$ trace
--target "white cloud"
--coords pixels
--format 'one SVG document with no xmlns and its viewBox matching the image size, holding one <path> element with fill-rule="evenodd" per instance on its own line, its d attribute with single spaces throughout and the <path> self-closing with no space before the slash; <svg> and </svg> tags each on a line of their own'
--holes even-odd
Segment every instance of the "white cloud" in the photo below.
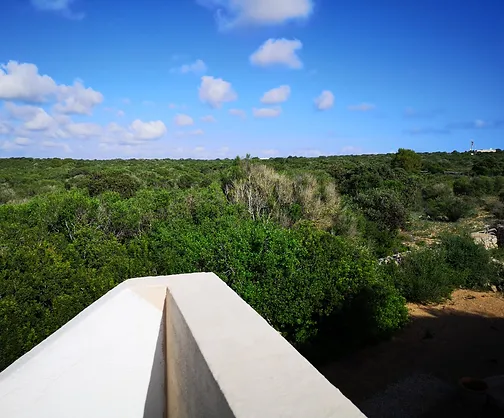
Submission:
<svg viewBox="0 0 504 418">
<path fill-rule="evenodd" d="M 276 104 L 284 102 L 288 99 L 291 92 L 291 88 L 287 85 L 283 85 L 279 87 L 272 89 L 265 93 L 261 99 L 261 102 L 265 104 Z"/>
<path fill-rule="evenodd" d="M 117 116 L 119 117 L 123 117 L 125 114 L 126 113 L 122 110 L 118 110 L 117 112 Z"/>
<path fill-rule="evenodd" d="M 12 128 L 11 127 L 7 122 L 1 122 L 0 120 L 0 135 L 6 135 L 10 133 Z"/>
<path fill-rule="evenodd" d="M 363 149 L 361 147 L 349 145 L 350 146 L 345 146 L 341 148 L 340 152 L 342 153 L 340 154 L 346 154 L 351 155 L 362 154 Z"/>
<path fill-rule="evenodd" d="M 63 85 L 59 87 L 58 97 L 60 102 L 53 107 L 56 112 L 67 114 L 74 114 L 91 115 L 93 107 L 103 102 L 103 96 L 100 92 L 96 91 L 91 88 L 85 88 L 81 82 L 77 81 L 73 86 L 67 86 Z"/>
<path fill-rule="evenodd" d="M 34 143 L 31 139 L 23 137 L 18 137 L 13 141 L 15 145 L 22 146 L 28 146 Z"/>
<path fill-rule="evenodd" d="M 367 103 L 363 103 L 356 105 L 352 105 L 348 106 L 348 109 L 351 111 L 357 111 L 364 112 L 373 110 L 377 107 L 373 104 Z"/>
<path fill-rule="evenodd" d="M 39 75 L 37 65 L 26 63 L 19 63 L 15 61 L 10 61 L 6 64 L 0 65 L 0 100 L 16 100 L 30 102 L 44 102 L 49 96 L 54 95 L 57 91 L 57 86 L 53 79 L 46 75 Z"/>
<path fill-rule="evenodd" d="M 70 19 L 74 19 L 79 20 L 85 17 L 85 13 L 77 13 L 73 12 L 70 8 L 71 4 L 76 0 L 31 0 L 32 5 L 37 9 L 42 11 L 61 12 L 63 16 Z"/>
<path fill-rule="evenodd" d="M 237 94 L 232 88 L 232 84 L 220 78 L 215 78 L 211 76 L 203 76 L 201 79 L 201 84 L 199 90 L 199 97 L 202 102 L 206 103 L 215 108 L 220 108 L 223 103 L 237 100 Z"/>
<path fill-rule="evenodd" d="M 201 117 L 201 121 L 208 123 L 215 123 L 216 121 L 216 119 L 211 115 L 208 115 Z"/>
<path fill-rule="evenodd" d="M 204 135 L 204 131 L 201 129 L 194 129 L 196 130 L 188 131 L 179 131 L 175 133 L 175 135 L 177 138 L 181 138 L 189 136 L 199 136 Z"/>
<path fill-rule="evenodd" d="M 131 100 L 128 98 L 123 98 L 122 101 L 122 103 L 126 105 L 130 105 L 131 104 Z"/>
<path fill-rule="evenodd" d="M 189 64 L 185 64 L 177 68 L 172 68 L 171 71 L 173 73 L 178 73 L 183 74 L 192 73 L 197 75 L 206 73 L 207 69 L 207 65 L 200 58 L 193 63 Z"/>
<path fill-rule="evenodd" d="M 143 102 L 142 100 L 142 105 L 147 106 L 154 106 L 155 104 L 155 102 L 148 100 L 144 100 Z"/>
<path fill-rule="evenodd" d="M 17 119 L 24 120 L 28 120 L 32 118 L 36 115 L 38 111 L 42 110 L 40 107 L 28 105 L 17 105 L 11 102 L 5 102 L 4 107 L 8 113 L 10 117 Z"/>
<path fill-rule="evenodd" d="M 42 148 L 59 148 L 68 153 L 71 152 L 71 149 L 68 144 L 51 141 L 43 141 L 41 144 Z"/>
<path fill-rule="evenodd" d="M 165 134 L 167 130 L 165 124 L 161 121 L 142 122 L 141 120 L 137 119 L 130 124 L 130 129 L 133 135 L 135 140 L 150 140 L 157 139 L 161 137 Z"/>
<path fill-rule="evenodd" d="M 55 110 L 61 113 L 76 114 L 91 114 L 92 108 L 103 101 L 103 94 L 90 88 L 85 88 L 80 81 L 75 82 L 73 86 L 57 85 L 52 78 L 46 75 L 40 75 L 37 68 L 34 64 L 24 63 L 20 64 L 15 61 L 9 61 L 7 64 L 0 67 L 0 100 L 14 100 L 26 102 L 40 103 L 56 98 L 58 101 L 55 106 Z"/>
<path fill-rule="evenodd" d="M 37 110 L 33 117 L 25 122 L 23 125 L 24 129 L 32 131 L 37 131 L 48 130 L 56 125 L 56 121 L 46 112 L 41 108 L 37 108 Z"/>
<path fill-rule="evenodd" d="M 41 10 L 51 10 L 55 11 L 64 10 L 68 9 L 69 5 L 75 0 L 30 0 L 33 5 L 33 6 Z"/>
<path fill-rule="evenodd" d="M 320 150 L 316 149 L 302 149 L 296 151 L 295 154 L 296 155 L 308 157 L 318 157 L 322 155 L 322 153 Z"/>
<path fill-rule="evenodd" d="M 315 99 L 315 106 L 316 106 L 318 110 L 326 110 L 333 107 L 334 103 L 334 96 L 332 92 L 328 90 L 324 90 L 321 94 L 320 96 Z"/>
<path fill-rule="evenodd" d="M 195 147 L 194 151 L 198 153 L 206 151 L 205 150 L 205 148 L 201 146 L 197 146 L 199 147 Z"/>
<path fill-rule="evenodd" d="M 187 115 L 183 114 L 177 114 L 174 119 L 175 124 L 179 126 L 190 126 L 194 124 L 194 122 L 193 118 Z"/>
<path fill-rule="evenodd" d="M 240 25 L 266 25 L 281 24 L 287 21 L 295 19 L 304 19 L 309 17 L 313 10 L 313 0 L 205 0 L 199 0 L 200 4 L 216 10 L 216 19 L 221 29 L 228 29 Z"/>
<path fill-rule="evenodd" d="M 275 149 L 265 149 L 267 150 L 262 150 L 261 153 L 263 156 L 270 157 L 278 156 L 279 155 L 279 151 Z"/>
<path fill-rule="evenodd" d="M 20 147 L 13 142 L 9 141 L 4 141 L 0 143 L 0 150 L 8 151 L 12 150 L 17 149 Z"/>
<path fill-rule="evenodd" d="M 246 113 L 245 111 L 241 109 L 237 109 L 233 108 L 234 109 L 229 109 L 229 111 L 228 111 L 230 115 L 237 116 L 241 118 L 246 118 Z"/>
<path fill-rule="evenodd" d="M 71 123 L 63 127 L 66 132 L 67 132 L 70 137 L 75 137 L 79 138 L 88 139 L 92 137 L 96 137 L 101 136 L 103 132 L 103 128 L 99 125 L 94 123 Z"/>
<path fill-rule="evenodd" d="M 299 40 L 277 39 L 273 39 L 271 38 L 262 45 L 249 58 L 252 65 L 263 67 L 281 65 L 293 69 L 301 69 L 303 65 L 295 50 L 302 49 L 302 44 Z"/>
<path fill-rule="evenodd" d="M 486 126 L 488 124 L 483 120 L 478 119 L 478 120 L 474 121 L 476 122 L 474 123 L 476 128 L 482 128 Z"/>
<path fill-rule="evenodd" d="M 175 103 L 171 103 L 167 106 L 171 109 L 176 109 L 178 107 Z"/>
<path fill-rule="evenodd" d="M 253 111 L 254 117 L 259 118 L 274 118 L 280 116 L 281 112 L 281 108 L 262 108 L 258 109 L 254 108 Z"/>
</svg>

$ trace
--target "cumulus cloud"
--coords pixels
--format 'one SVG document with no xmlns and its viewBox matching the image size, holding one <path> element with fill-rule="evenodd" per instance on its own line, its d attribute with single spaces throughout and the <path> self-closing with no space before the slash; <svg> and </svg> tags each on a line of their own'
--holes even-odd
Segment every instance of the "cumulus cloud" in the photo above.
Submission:
<svg viewBox="0 0 504 418">
<path fill-rule="evenodd" d="M 266 149 L 261 151 L 261 154 L 266 157 L 274 157 L 279 155 L 279 151 L 275 149 Z"/>
<path fill-rule="evenodd" d="M 193 118 L 187 115 L 183 114 L 177 114 L 174 119 L 175 124 L 179 126 L 189 126 L 194 124 L 194 122 Z"/>
<path fill-rule="evenodd" d="M 313 10 L 313 0 L 277 0 L 273 1 L 269 0 L 198 0 L 199 3 L 216 11 L 216 19 L 218 24 L 221 29 L 229 29 L 241 25 L 268 25 L 281 24 L 288 21 L 296 19 L 305 19 L 309 17 Z"/>
<path fill-rule="evenodd" d="M 261 99 L 261 102 L 265 104 L 278 104 L 287 101 L 290 95 L 291 90 L 288 85 L 283 85 L 279 87 L 272 89 L 265 93 Z"/>
<path fill-rule="evenodd" d="M 340 152 L 341 154 L 352 155 L 362 154 L 363 153 L 363 149 L 360 147 L 359 146 L 347 145 L 348 146 L 343 146 L 340 150 Z"/>
<path fill-rule="evenodd" d="M 377 107 L 373 104 L 367 103 L 362 103 L 360 104 L 347 106 L 350 111 L 357 111 L 364 112 L 373 110 Z"/>
<path fill-rule="evenodd" d="M 71 11 L 70 7 L 75 0 L 31 0 L 32 5 L 37 9 L 43 11 L 61 12 L 62 16 L 72 19 L 81 19 L 85 17 L 85 13 L 78 13 Z"/>
<path fill-rule="evenodd" d="M 4 122 L 0 121 L 0 135 L 6 135 L 10 133 L 12 129 L 12 127 L 6 122 Z"/>
<path fill-rule="evenodd" d="M 318 110 L 326 110 L 332 108 L 334 104 L 334 96 L 332 92 L 328 90 L 324 90 L 315 100 L 315 105 Z"/>
<path fill-rule="evenodd" d="M 274 66 L 285 66 L 292 69 L 300 69 L 304 66 L 296 52 L 296 51 L 302 48 L 302 44 L 299 40 L 277 39 L 271 38 L 258 48 L 259 49 L 252 54 L 249 59 L 252 65 L 263 67 Z"/>
<path fill-rule="evenodd" d="M 254 117 L 259 118 L 274 118 L 280 116 L 281 112 L 281 108 L 261 108 L 257 109 L 255 108 L 254 107 L 253 112 Z"/>
<path fill-rule="evenodd" d="M 201 129 L 194 129 L 196 130 L 188 131 L 179 131 L 175 133 L 175 135 L 177 138 L 181 138 L 189 136 L 199 136 L 204 135 L 204 131 Z"/>
<path fill-rule="evenodd" d="M 47 130 L 55 126 L 56 122 L 45 110 L 41 108 L 37 108 L 37 110 L 33 117 L 28 120 L 23 124 L 23 128 L 32 131 L 38 131 Z"/>
<path fill-rule="evenodd" d="M 199 97 L 202 102 L 208 104 L 214 108 L 220 108 L 223 103 L 237 100 L 237 94 L 232 88 L 232 84 L 220 78 L 215 78 L 211 76 L 203 76 L 201 79 L 201 84 L 199 88 Z"/>
<path fill-rule="evenodd" d="M 170 71 L 173 73 L 177 73 L 184 74 L 192 73 L 197 75 L 206 73 L 207 69 L 207 65 L 200 58 L 193 63 L 189 64 L 185 64 L 181 66 L 176 68 L 172 68 Z"/>
<path fill-rule="evenodd" d="M 33 118 L 38 111 L 42 110 L 40 107 L 28 105 L 17 105 L 12 102 L 5 102 L 4 107 L 10 117 L 15 119 L 26 120 Z"/>
<path fill-rule="evenodd" d="M 89 115 L 92 113 L 92 109 L 97 105 L 103 103 L 103 95 L 99 92 L 96 91 L 91 88 L 85 88 L 81 82 L 77 81 L 73 86 L 59 86 L 58 96 L 59 102 L 53 107 L 56 112 L 67 114 L 76 114 Z"/>
<path fill-rule="evenodd" d="M 63 127 L 66 132 L 67 132 L 70 137 L 82 138 L 83 139 L 88 139 L 92 137 L 97 137 L 103 134 L 103 129 L 100 125 L 93 123 L 71 123 Z"/>
<path fill-rule="evenodd" d="M 234 109 L 229 109 L 229 111 L 228 111 L 230 115 L 235 116 L 242 118 L 246 118 L 246 113 L 245 111 L 241 109 L 237 109 L 233 108 Z"/>
<path fill-rule="evenodd" d="M 13 142 L 17 145 L 20 146 L 28 146 L 34 143 L 34 141 L 28 138 L 22 137 L 16 137 Z"/>
<path fill-rule="evenodd" d="M 165 124 L 161 121 L 142 122 L 142 121 L 138 119 L 133 121 L 129 128 L 133 135 L 135 140 L 152 140 L 157 139 L 161 137 L 165 134 L 167 130 Z"/>
<path fill-rule="evenodd" d="M 12 100 L 35 103 L 42 103 L 51 100 L 58 100 L 53 109 L 59 113 L 74 114 L 83 114 L 87 115 L 91 114 L 93 107 L 103 102 L 103 94 L 90 88 L 85 88 L 81 81 L 76 81 L 73 86 L 61 85 L 57 85 L 52 78 L 46 75 L 40 75 L 36 65 L 27 63 L 19 63 L 15 61 L 10 61 L 0 67 L 0 100 Z"/>
<path fill-rule="evenodd" d="M 216 119 L 211 115 L 208 115 L 201 117 L 201 121 L 208 123 L 215 123 L 216 121 Z"/>
<path fill-rule="evenodd" d="M 56 94 L 58 87 L 52 78 L 46 75 L 39 75 L 37 65 L 26 63 L 19 63 L 15 61 L 11 61 L 0 66 L 0 100 L 16 100 L 30 102 L 42 102 L 46 101 L 48 97 Z"/>
<path fill-rule="evenodd" d="M 58 148 L 62 150 L 67 153 L 71 152 L 71 149 L 69 145 L 65 143 L 58 142 L 52 141 L 44 141 L 41 143 L 41 147 L 44 148 Z"/>
</svg>

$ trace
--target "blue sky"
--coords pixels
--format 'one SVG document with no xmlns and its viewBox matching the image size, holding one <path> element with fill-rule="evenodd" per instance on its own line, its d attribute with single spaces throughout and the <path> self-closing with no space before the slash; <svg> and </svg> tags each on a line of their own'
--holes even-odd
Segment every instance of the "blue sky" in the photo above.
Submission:
<svg viewBox="0 0 504 418">
<path fill-rule="evenodd" d="M 405 0 L 353 0 L 124 0 L 120 2 L 97 0 L 1 0 L 0 23 L 0 156 L 95 158 L 224 158 L 249 153 L 255 156 L 321 155 L 391 152 L 402 146 L 420 151 L 465 150 L 473 139 L 477 148 L 504 148 L 504 2 L 500 0 Z"/>
</svg>

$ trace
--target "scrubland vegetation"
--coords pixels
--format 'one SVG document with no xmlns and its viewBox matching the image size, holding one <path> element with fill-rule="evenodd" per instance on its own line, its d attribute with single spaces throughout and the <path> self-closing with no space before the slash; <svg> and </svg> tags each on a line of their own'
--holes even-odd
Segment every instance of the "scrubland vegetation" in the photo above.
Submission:
<svg viewBox="0 0 504 418">
<path fill-rule="evenodd" d="M 487 154 L 451 153 L 417 154 L 406 149 L 392 155 L 304 158 L 246 159 L 204 161 L 188 160 L 117 160 L 105 161 L 14 159 L 0 160 L 0 371 L 21 356 L 114 286 L 128 278 L 212 270 L 313 362 L 389 336 L 407 322 L 406 301 L 429 303 L 447 298 L 455 288 L 484 289 L 504 283 L 503 267 L 490 258 L 502 258 L 502 251 L 492 253 L 475 244 L 462 226 L 463 219 L 483 216 L 490 221 L 504 218 L 504 153 Z M 455 225 L 451 234 L 440 234 L 432 245 L 404 239 L 416 235 L 415 226 L 419 221 L 435 225 Z M 400 264 L 377 262 L 382 257 L 410 249 Z"/>
</svg>

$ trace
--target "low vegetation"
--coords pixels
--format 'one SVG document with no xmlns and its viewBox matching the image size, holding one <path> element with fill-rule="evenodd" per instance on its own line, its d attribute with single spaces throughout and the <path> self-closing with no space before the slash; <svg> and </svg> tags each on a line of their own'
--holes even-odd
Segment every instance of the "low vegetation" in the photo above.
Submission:
<svg viewBox="0 0 504 418">
<path fill-rule="evenodd" d="M 491 260 L 491 254 L 462 233 L 441 237 L 439 243 L 414 249 L 399 263 L 379 264 L 379 258 L 410 248 L 404 234 L 414 234 L 419 218 L 432 224 L 458 225 L 465 219 L 486 209 L 488 217 L 497 216 L 504 197 L 504 153 L 472 156 L 468 153 L 419 154 L 404 149 L 393 155 L 307 158 L 245 159 L 204 161 L 184 160 L 151 160 L 101 161 L 14 159 L 0 161 L 0 371 L 117 284 L 132 277 L 206 271 L 213 271 L 311 360 L 341 352 L 390 335 L 407 322 L 406 301 L 426 303 L 445 299 L 456 288 L 484 289 L 504 281 L 501 268 Z"/>
</svg>

